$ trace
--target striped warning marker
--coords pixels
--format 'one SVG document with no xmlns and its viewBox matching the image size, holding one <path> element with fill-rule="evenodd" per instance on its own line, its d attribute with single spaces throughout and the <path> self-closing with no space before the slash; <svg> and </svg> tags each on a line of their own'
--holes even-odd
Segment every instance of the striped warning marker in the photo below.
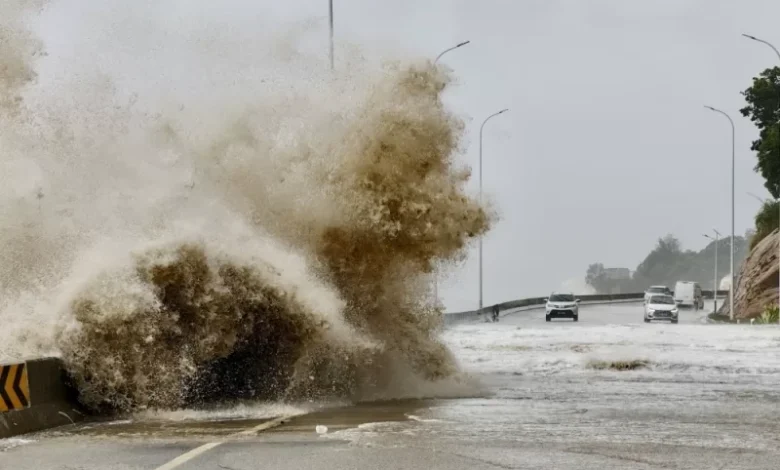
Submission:
<svg viewBox="0 0 780 470">
<path fill-rule="evenodd" d="M 28 377 L 26 363 L 19 364 L 0 365 L 0 412 L 4 412 L 24 409 L 30 406 L 30 398 Z"/>
</svg>

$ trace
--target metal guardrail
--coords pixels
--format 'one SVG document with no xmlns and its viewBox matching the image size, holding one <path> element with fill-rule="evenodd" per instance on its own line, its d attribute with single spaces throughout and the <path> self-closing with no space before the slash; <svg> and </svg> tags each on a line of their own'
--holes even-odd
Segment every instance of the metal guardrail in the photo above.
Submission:
<svg viewBox="0 0 780 470">
<path fill-rule="evenodd" d="M 498 305 L 499 312 L 522 307 L 544 306 L 546 297 L 533 297 L 505 302 L 485 307 L 479 310 L 443 314 L 445 326 L 470 319 L 476 319 L 482 314 L 490 312 Z M 598 302 L 612 302 L 636 300 L 642 300 L 644 297 L 644 292 L 638 293 L 610 294 L 581 295 L 575 297 L 580 299 L 583 303 Z M 710 290 L 702 290 L 702 296 L 706 299 L 713 299 L 713 292 Z M 717 297 L 728 295 L 728 290 L 717 290 Z"/>
</svg>

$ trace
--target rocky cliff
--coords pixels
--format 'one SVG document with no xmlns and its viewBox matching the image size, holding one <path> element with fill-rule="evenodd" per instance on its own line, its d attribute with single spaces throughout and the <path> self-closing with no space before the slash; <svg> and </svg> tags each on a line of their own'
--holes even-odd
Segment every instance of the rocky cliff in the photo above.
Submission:
<svg viewBox="0 0 780 470">
<path fill-rule="evenodd" d="M 735 318 L 748 319 L 760 316 L 767 304 L 777 304 L 778 294 L 778 242 L 779 238 L 777 229 L 761 241 L 749 254 L 739 272 L 735 294 Z M 729 315 L 729 304 L 727 300 L 719 310 L 720 314 Z"/>
</svg>

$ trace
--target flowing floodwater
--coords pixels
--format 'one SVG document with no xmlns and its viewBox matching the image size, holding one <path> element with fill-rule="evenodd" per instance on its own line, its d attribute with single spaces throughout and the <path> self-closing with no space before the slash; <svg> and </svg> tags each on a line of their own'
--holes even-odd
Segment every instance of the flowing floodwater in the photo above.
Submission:
<svg viewBox="0 0 780 470">
<path fill-rule="evenodd" d="M 71 13 L 68 1 L 10 1 L 0 6 L 0 141 L 3 149 L 0 164 L 0 361 L 52 354 L 62 357 L 86 407 L 104 413 L 206 406 L 233 400 L 303 401 L 376 399 L 462 393 L 472 387 L 461 380 L 454 357 L 436 335 L 442 319 L 429 294 L 431 266 L 458 262 L 471 239 L 488 231 L 492 216 L 463 192 L 470 171 L 457 166 L 463 123 L 441 103 L 450 76 L 427 61 L 391 65 L 381 70 L 346 70 L 333 78 L 323 64 L 286 42 L 257 65 L 229 52 L 217 57 L 197 39 L 230 42 L 219 28 L 181 31 L 144 20 L 142 12 L 123 8 L 90 10 L 97 20 L 87 39 L 73 44 L 82 51 L 76 59 L 64 55 L 67 48 L 53 42 L 51 54 L 40 25 Z M 135 42 L 158 38 L 154 51 Z M 103 37 L 105 24 L 123 24 Z M 138 69 L 121 64 L 141 60 Z M 309 75 L 296 74 L 307 63 Z"/>
<path fill-rule="evenodd" d="M 450 328 L 443 337 L 464 368 L 477 376 L 491 392 L 487 397 L 439 401 L 415 413 L 415 420 L 367 423 L 329 436 L 371 446 L 396 446 L 431 440 L 436 446 L 457 448 L 461 446 L 487 447 L 483 455 L 469 447 L 468 456 L 481 456 L 496 465 L 511 465 L 514 459 L 530 466 L 529 454 L 554 458 L 565 455 L 610 455 L 642 462 L 660 465 L 676 465 L 696 461 L 708 468 L 712 460 L 728 462 L 731 468 L 759 468 L 776 457 L 780 434 L 780 332 L 776 326 L 706 324 L 702 313 L 682 311 L 680 324 L 644 324 L 641 305 L 635 304 L 603 306 L 583 306 L 578 324 L 565 320 L 545 323 L 543 311 L 521 312 L 503 317 L 499 323 L 472 322 Z M 633 370 L 613 370 L 608 366 L 631 362 L 638 367 Z M 737 465 L 757 457 L 756 467 Z"/>
<path fill-rule="evenodd" d="M 776 469 L 780 453 L 780 329 L 775 325 L 708 325 L 700 312 L 682 311 L 679 324 L 643 324 L 641 304 L 582 305 L 578 324 L 563 320 L 546 323 L 540 310 L 509 313 L 497 323 L 477 321 L 447 329 L 442 338 L 458 360 L 460 368 L 484 384 L 481 393 L 449 399 L 409 400 L 350 404 L 340 407 L 289 407 L 269 413 L 269 406 L 253 404 L 219 410 L 155 411 L 108 423 L 88 423 L 33 436 L 32 442 L 8 442 L 4 460 L 18 468 L 35 468 L 45 461 L 89 468 L 121 468 L 129 463 L 155 468 L 204 443 L 223 442 L 220 446 L 189 462 L 184 469 L 252 468 L 259 462 L 284 470 L 316 465 L 324 468 L 367 467 L 426 469 L 562 468 L 581 469 L 623 468 L 636 470 L 725 468 L 739 470 Z M 283 424 L 256 435 L 248 432 L 277 413 L 298 415 Z M 89 445 L 89 456 L 77 451 Z"/>
</svg>

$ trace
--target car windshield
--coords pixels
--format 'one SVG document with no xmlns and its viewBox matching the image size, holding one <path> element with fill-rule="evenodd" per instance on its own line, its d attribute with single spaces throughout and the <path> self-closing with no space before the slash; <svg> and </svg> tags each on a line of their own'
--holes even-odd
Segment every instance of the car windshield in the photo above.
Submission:
<svg viewBox="0 0 780 470">
<path fill-rule="evenodd" d="M 653 293 L 657 293 L 666 292 L 668 288 L 664 287 L 652 287 L 648 289 L 648 292 Z"/>
<path fill-rule="evenodd" d="M 662 304 L 673 305 L 674 301 L 672 297 L 667 295 L 655 295 L 657 296 L 652 296 L 649 303 L 658 304 Z"/>
<path fill-rule="evenodd" d="M 569 294 L 552 294 L 549 300 L 553 302 L 573 302 L 574 300 L 574 296 Z"/>
</svg>

